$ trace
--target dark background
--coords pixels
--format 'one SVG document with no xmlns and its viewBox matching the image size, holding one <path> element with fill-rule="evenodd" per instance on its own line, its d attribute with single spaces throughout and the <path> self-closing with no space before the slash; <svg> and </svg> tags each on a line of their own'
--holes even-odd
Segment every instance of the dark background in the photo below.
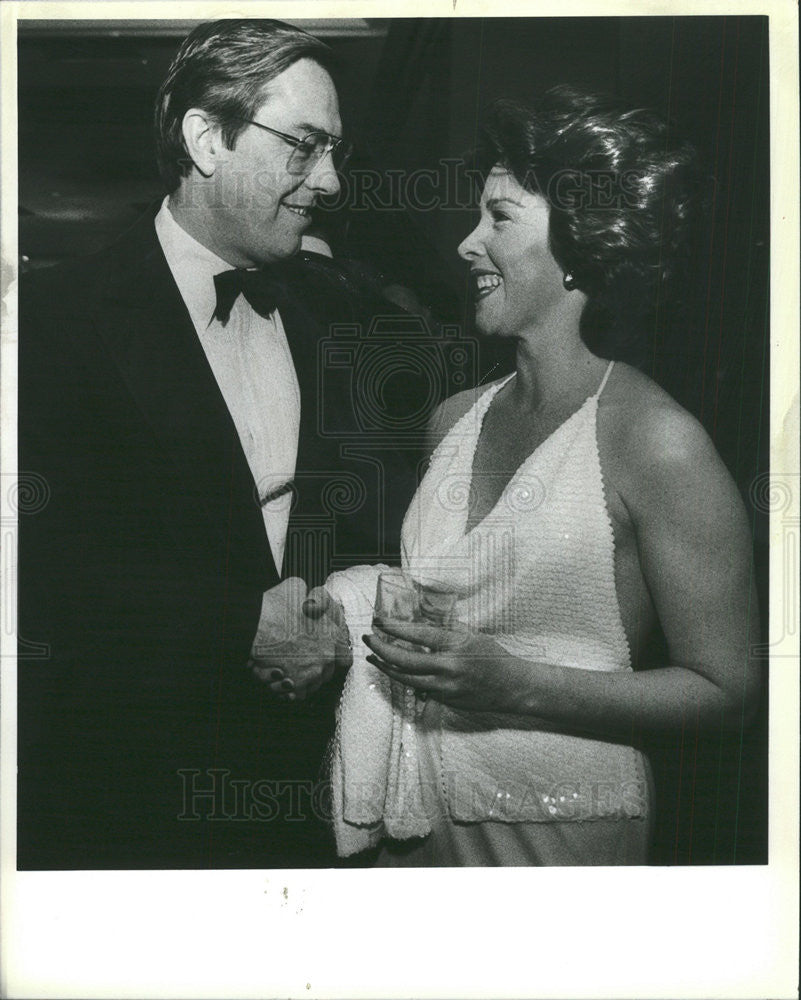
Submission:
<svg viewBox="0 0 801 1000">
<path fill-rule="evenodd" d="M 767 514 L 753 502 L 754 485 L 768 463 L 769 94 L 767 17 L 352 19 L 294 22 L 325 39 L 341 55 L 344 71 L 340 87 L 346 129 L 357 141 L 353 169 L 418 171 L 432 168 L 472 146 L 483 106 L 497 96 L 525 99 L 558 82 L 607 91 L 635 104 L 656 108 L 697 146 L 713 182 L 709 220 L 693 274 L 680 298 L 664 304 L 646 334 L 642 368 L 703 422 L 736 481 L 752 517 L 762 618 L 767 621 Z M 41 266 L 100 249 L 131 224 L 162 192 L 155 164 L 151 122 L 154 96 L 178 45 L 194 21 L 21 21 L 19 31 L 19 239 L 25 267 Z M 699 739 L 692 730 L 650 747 L 658 785 L 657 862 L 678 864 L 761 863 L 767 860 L 766 697 L 758 724 L 743 736 Z M 379 269 L 387 278 L 414 290 L 438 318 L 469 327 L 467 283 L 454 249 L 475 223 L 471 208 L 419 208 L 402 190 L 372 209 L 354 198 L 330 219 L 338 234 L 338 249 Z M 482 344 L 478 376 L 495 378 L 512 368 L 509 353 L 496 345 Z"/>
</svg>

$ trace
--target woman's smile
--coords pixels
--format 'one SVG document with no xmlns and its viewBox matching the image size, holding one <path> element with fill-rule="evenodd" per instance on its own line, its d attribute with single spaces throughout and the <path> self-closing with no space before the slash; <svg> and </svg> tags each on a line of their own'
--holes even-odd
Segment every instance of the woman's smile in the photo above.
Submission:
<svg viewBox="0 0 801 1000">
<path fill-rule="evenodd" d="M 471 271 L 474 282 L 474 297 L 477 302 L 489 296 L 501 286 L 503 280 L 499 273 L 481 270 Z"/>
<path fill-rule="evenodd" d="M 563 283 L 563 271 L 551 253 L 549 238 L 549 205 L 541 195 L 525 190 L 505 167 L 497 164 L 489 173 L 481 199 L 479 223 L 459 246 L 459 255 L 470 264 L 470 287 L 475 305 L 479 331 L 487 335 L 516 336 L 553 321 L 553 317 L 571 301 Z"/>
</svg>

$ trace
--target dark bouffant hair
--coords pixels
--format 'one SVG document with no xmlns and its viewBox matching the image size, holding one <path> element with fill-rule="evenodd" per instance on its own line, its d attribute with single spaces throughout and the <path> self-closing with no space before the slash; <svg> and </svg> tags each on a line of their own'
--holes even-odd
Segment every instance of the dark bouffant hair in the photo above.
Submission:
<svg viewBox="0 0 801 1000">
<path fill-rule="evenodd" d="M 301 30 L 277 20 L 263 19 L 230 19 L 201 24 L 191 32 L 180 46 L 157 96 L 155 111 L 156 146 L 159 169 L 168 192 L 173 192 L 191 169 L 191 162 L 183 140 L 182 125 L 186 112 L 193 107 L 205 109 L 223 128 L 223 141 L 232 149 L 244 126 L 242 119 L 251 119 L 268 94 L 268 84 L 297 60 L 311 58 L 333 73 L 335 66 L 334 53 L 325 43 Z"/>
<path fill-rule="evenodd" d="M 695 246 L 703 213 L 705 183 L 699 170 L 695 150 L 689 143 L 674 138 L 667 124 L 654 112 L 624 107 L 605 96 L 586 94 L 565 85 L 548 90 L 533 106 L 498 100 L 488 111 L 478 150 L 478 164 L 483 175 L 500 162 L 526 190 L 542 195 L 549 203 L 549 239 L 554 258 L 589 299 L 582 318 L 582 335 L 591 350 L 608 357 L 634 358 L 646 324 L 652 321 L 668 288 L 684 275 Z"/>
</svg>

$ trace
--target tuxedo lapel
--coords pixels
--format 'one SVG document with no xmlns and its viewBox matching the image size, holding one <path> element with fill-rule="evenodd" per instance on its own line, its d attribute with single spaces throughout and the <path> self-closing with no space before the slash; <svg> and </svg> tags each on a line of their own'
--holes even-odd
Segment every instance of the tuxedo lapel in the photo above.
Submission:
<svg viewBox="0 0 801 1000">
<path fill-rule="evenodd" d="M 277 579 L 258 502 L 256 488 L 235 427 L 157 239 L 152 221 L 148 219 L 118 249 L 98 312 L 99 328 L 130 392 L 161 444 L 187 479 L 187 496 L 199 498 L 208 518 L 211 536 L 224 546 L 229 566 L 266 586 Z"/>
<path fill-rule="evenodd" d="M 316 471 L 325 471 L 323 463 L 330 458 L 331 444 L 321 433 L 319 408 L 320 390 L 318 374 L 318 344 L 323 332 L 316 318 L 305 306 L 303 300 L 290 292 L 282 295 L 279 302 L 279 308 L 298 381 L 301 403 L 298 449 L 296 465 L 296 480 Z"/>
<path fill-rule="evenodd" d="M 353 293 L 349 295 L 338 267 L 331 261 L 323 271 L 313 267 L 300 255 L 285 264 L 279 299 L 279 308 L 297 375 L 301 394 L 301 418 L 297 468 L 300 475 L 310 476 L 335 473 L 339 467 L 341 438 L 332 434 L 329 426 L 340 426 L 343 418 L 351 417 L 348 423 L 353 423 L 353 415 L 346 412 L 352 405 L 349 397 L 324 392 L 324 376 L 321 346 L 334 324 L 348 326 L 361 323 L 364 318 L 355 307 Z M 372 318 L 374 304 L 361 295 L 362 302 Z"/>
</svg>

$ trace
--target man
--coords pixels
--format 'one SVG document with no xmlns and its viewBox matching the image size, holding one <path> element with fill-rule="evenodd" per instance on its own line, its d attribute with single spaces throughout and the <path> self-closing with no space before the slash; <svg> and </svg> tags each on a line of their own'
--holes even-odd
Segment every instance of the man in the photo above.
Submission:
<svg viewBox="0 0 801 1000">
<path fill-rule="evenodd" d="M 328 47 L 305 33 L 276 21 L 229 20 L 200 26 L 183 42 L 159 94 L 156 117 L 159 163 L 169 194 L 160 207 L 103 254 L 26 277 L 20 297 L 20 471 L 44 477 L 48 502 L 20 520 L 19 867 L 27 868 L 283 867 L 328 864 L 333 857 L 323 821 L 326 801 L 317 777 L 332 722 L 336 687 L 327 684 L 336 662 L 347 663 L 346 631 L 327 614 L 311 622 L 300 610 L 307 586 L 324 580 L 338 551 L 353 560 L 380 557 L 389 527 L 381 502 L 383 475 L 394 475 L 392 457 L 356 456 L 348 468 L 326 426 L 339 420 L 324 408 L 350 405 L 324 395 L 317 380 L 317 346 L 333 321 L 360 322 L 386 303 L 322 296 L 296 254 L 316 200 L 340 190 L 336 171 L 345 148 Z M 349 508 L 330 499 L 344 481 L 356 496 Z"/>
</svg>

